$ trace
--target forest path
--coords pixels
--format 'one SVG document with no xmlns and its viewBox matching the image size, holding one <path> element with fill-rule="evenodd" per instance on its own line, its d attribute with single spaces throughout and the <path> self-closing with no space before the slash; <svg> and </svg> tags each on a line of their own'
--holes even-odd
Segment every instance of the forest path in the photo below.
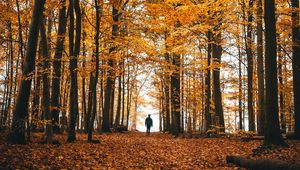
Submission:
<svg viewBox="0 0 300 170">
<path fill-rule="evenodd" d="M 156 133 L 152 133 L 148 136 L 140 132 L 131 132 L 127 133 L 95 134 L 94 138 L 100 140 L 100 144 L 87 143 L 85 134 L 78 134 L 76 143 L 66 143 L 66 135 L 57 135 L 54 137 L 63 143 L 59 146 L 53 145 L 38 144 L 37 141 L 41 139 L 42 133 L 33 134 L 33 142 L 28 145 L 5 145 L 1 140 L 0 149 L 0 169 L 4 167 L 20 168 L 57 169 L 65 168 L 70 169 L 83 169 L 87 168 L 98 169 L 108 169 L 106 168 L 118 169 L 174 169 L 235 169 L 235 167 L 228 167 L 225 161 L 226 155 L 236 155 L 247 156 L 251 155 L 251 150 L 260 145 L 260 141 L 243 142 L 236 139 L 214 138 L 187 139 L 185 138 L 173 138 L 170 134 Z M 300 143 L 295 141 L 288 141 L 291 147 L 275 152 L 265 154 L 260 157 L 273 157 L 293 161 L 300 161 Z"/>
</svg>

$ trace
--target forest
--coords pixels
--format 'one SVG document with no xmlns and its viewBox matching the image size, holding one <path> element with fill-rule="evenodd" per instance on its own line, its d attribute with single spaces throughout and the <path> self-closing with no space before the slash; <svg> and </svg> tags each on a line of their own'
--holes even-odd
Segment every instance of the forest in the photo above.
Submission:
<svg viewBox="0 0 300 170">
<path fill-rule="evenodd" d="M 0 5 L 0 169 L 237 169 L 241 167 L 248 169 L 300 169 L 300 48 L 299 0 L 1 0 Z M 148 115 L 152 117 L 150 126 L 147 119 Z"/>
</svg>

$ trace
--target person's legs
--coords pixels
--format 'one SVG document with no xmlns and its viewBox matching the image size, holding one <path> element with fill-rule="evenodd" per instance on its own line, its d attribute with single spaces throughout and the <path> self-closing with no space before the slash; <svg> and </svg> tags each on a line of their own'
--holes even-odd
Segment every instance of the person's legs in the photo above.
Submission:
<svg viewBox="0 0 300 170">
<path fill-rule="evenodd" d="M 146 134 L 149 135 L 150 133 L 150 127 L 148 125 L 147 128 Z"/>
</svg>

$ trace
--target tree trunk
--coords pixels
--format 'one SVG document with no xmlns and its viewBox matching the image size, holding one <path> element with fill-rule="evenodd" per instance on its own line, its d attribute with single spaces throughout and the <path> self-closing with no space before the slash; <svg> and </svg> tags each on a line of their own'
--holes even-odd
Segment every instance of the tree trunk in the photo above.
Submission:
<svg viewBox="0 0 300 170">
<path fill-rule="evenodd" d="M 125 110 L 125 60 L 123 57 L 122 61 L 123 59 L 122 66 L 122 116 L 121 125 L 124 126 L 124 122 Z"/>
<path fill-rule="evenodd" d="M 265 135 L 264 145 L 268 145 L 272 144 L 277 145 L 288 145 L 284 141 L 282 137 L 280 132 L 278 112 L 278 93 L 277 70 L 276 54 L 277 48 L 276 35 L 275 12 L 275 0 L 264 0 L 265 4 L 264 10 L 265 12 L 264 18 L 265 22 L 265 64 L 266 74 L 265 78 L 266 84 L 266 102 L 265 125 L 265 132 L 264 137 Z"/>
<path fill-rule="evenodd" d="M 296 10 L 299 9 L 299 0 L 292 0 L 292 6 L 293 10 L 292 15 L 292 39 L 293 43 L 292 52 L 292 58 L 293 78 L 293 83 L 294 101 L 295 121 L 295 137 L 300 140 L 300 42 L 299 15 L 299 11 Z"/>
<path fill-rule="evenodd" d="M 208 41 L 207 54 L 207 66 L 205 80 L 205 91 L 206 95 L 205 100 L 205 122 L 206 120 L 205 126 L 206 124 L 205 128 L 206 132 L 209 128 L 210 130 L 211 123 L 212 125 L 211 118 L 210 109 L 211 91 L 211 67 L 211 51 L 212 46 L 211 42 L 212 38 L 211 32 L 210 30 L 207 34 Z"/>
<path fill-rule="evenodd" d="M 264 133 L 264 119 L 265 105 L 264 76 L 263 54 L 263 36 L 262 17 L 263 13 L 262 12 L 262 0 L 257 0 L 257 64 L 258 92 L 258 101 L 257 106 L 258 104 L 257 117 L 257 132 L 260 136 L 261 135 Z"/>
<path fill-rule="evenodd" d="M 130 66 L 128 63 L 127 68 L 128 66 L 128 72 L 127 76 L 128 74 L 127 81 L 127 110 L 126 108 L 127 112 L 126 124 L 127 130 L 128 130 L 130 115 L 131 104 L 132 94 L 132 90 L 129 88 L 131 88 L 130 81 Z"/>
<path fill-rule="evenodd" d="M 47 123 L 46 124 L 46 141 L 48 144 L 52 143 L 53 132 L 52 129 L 52 118 L 49 107 L 50 107 L 50 83 L 49 78 L 50 68 L 49 59 L 48 46 L 45 28 L 44 23 L 44 17 L 42 16 L 40 16 L 40 35 L 41 39 L 40 44 L 42 47 L 42 53 L 43 59 L 42 57 L 43 65 L 43 72 L 42 76 L 43 84 L 43 90 L 42 105 L 42 109 L 44 113 L 45 119 Z"/>
<path fill-rule="evenodd" d="M 53 132 L 55 133 L 59 133 L 60 129 L 59 128 L 59 115 L 61 104 L 60 94 L 61 72 L 61 63 L 64 47 L 65 36 L 66 30 L 66 22 L 67 24 L 66 17 L 66 0 L 61 0 L 60 2 L 62 6 L 59 11 L 59 19 L 58 32 L 58 36 L 56 42 L 56 47 L 54 56 L 53 67 L 53 74 L 51 90 L 52 95 L 51 98 L 51 113 L 53 117 Z"/>
<path fill-rule="evenodd" d="M 68 137 L 67 141 L 70 142 L 74 142 L 76 139 L 76 135 L 75 131 L 76 121 L 77 115 L 79 114 L 78 109 L 78 92 L 77 71 L 77 60 L 79 53 L 80 49 L 81 27 L 81 13 L 80 11 L 79 0 L 70 0 L 69 5 L 70 24 L 69 29 L 69 43 L 70 67 L 69 65 L 70 73 L 70 78 L 71 82 L 70 91 L 70 97 L 69 106 L 70 110 L 69 119 L 69 124 Z M 76 19 L 76 27 L 75 46 L 74 43 L 74 11 L 75 9 Z"/>
<path fill-rule="evenodd" d="M 249 0 L 248 13 L 248 22 L 247 29 L 246 46 L 247 64 L 247 77 L 248 91 L 247 89 L 248 95 L 248 107 L 249 131 L 255 131 L 255 116 L 253 112 L 253 70 L 253 63 L 252 44 L 252 26 L 251 26 L 253 18 L 252 15 L 253 0 Z"/>
<path fill-rule="evenodd" d="M 118 127 L 120 123 L 120 119 L 121 107 L 121 89 L 122 91 L 121 82 L 121 75 L 119 75 L 118 78 L 118 95 L 117 104 L 117 108 L 115 120 L 115 127 Z M 121 62 L 119 65 L 121 66 Z"/>
<path fill-rule="evenodd" d="M 166 75 L 165 78 L 165 102 L 166 118 L 166 124 L 165 131 L 170 131 L 171 129 L 171 120 L 170 116 L 171 118 L 170 111 L 170 79 L 169 75 Z M 170 63 L 170 58 L 169 53 L 165 53 L 165 59 L 168 64 Z M 168 65 L 167 69 L 170 69 Z"/>
<path fill-rule="evenodd" d="M 94 126 L 94 123 L 97 111 L 97 87 L 99 72 L 99 41 L 100 27 L 100 23 L 102 8 L 99 6 L 98 1 L 99 0 L 95 0 L 96 18 L 96 25 L 95 43 L 95 63 L 96 67 L 95 74 L 91 75 L 91 78 L 94 80 L 89 82 L 94 84 L 92 84 L 92 89 L 90 89 L 91 93 L 93 106 L 92 107 L 92 114 L 89 121 L 88 137 L 88 141 L 92 141 L 92 134 Z"/>
<path fill-rule="evenodd" d="M 114 58 L 113 60 L 112 56 L 117 48 L 114 46 L 109 49 L 109 54 L 111 55 L 108 61 L 109 68 L 107 77 L 106 82 L 105 98 L 104 105 L 103 114 L 102 131 L 105 132 L 110 132 L 112 116 L 113 114 L 113 105 L 112 98 L 115 96 L 112 96 L 114 89 L 115 78 L 114 77 L 114 69 L 113 71 L 114 65 Z M 113 6 L 112 11 L 112 15 L 114 23 L 112 26 L 112 40 L 115 40 L 117 35 L 118 35 L 119 30 L 119 26 L 116 24 L 119 20 L 120 14 L 121 14 L 117 8 Z"/>
<path fill-rule="evenodd" d="M 239 63 L 239 71 L 238 75 L 239 79 L 239 92 L 238 97 L 239 109 L 238 107 L 239 113 L 239 130 L 243 130 L 243 124 L 244 118 L 243 120 L 242 102 L 243 98 L 242 83 L 243 83 L 242 76 L 242 61 L 241 48 L 239 44 L 238 43 L 238 47 Z"/>
<path fill-rule="evenodd" d="M 30 92 L 32 78 L 27 76 L 34 71 L 37 46 L 39 29 L 40 25 L 40 17 L 42 14 L 44 9 L 44 5 L 45 1 L 44 0 L 34 1 L 34 7 L 32 16 L 32 20 L 29 31 L 29 35 L 28 39 L 26 56 L 24 66 L 22 71 L 22 75 L 23 79 L 22 80 L 19 88 L 19 92 L 14 113 L 12 125 L 12 130 L 9 136 L 9 142 L 17 144 L 26 144 L 25 133 L 25 122 L 28 115 L 28 108 Z"/>
<path fill-rule="evenodd" d="M 284 57 L 281 53 L 281 49 L 279 45 L 278 46 L 278 74 L 279 92 L 279 108 L 280 122 L 281 132 L 286 132 L 286 125 L 285 112 L 284 97 L 284 93 L 283 74 L 282 72 L 283 62 L 282 58 Z M 280 39 L 280 35 L 277 35 L 278 41 L 278 43 Z"/>
<path fill-rule="evenodd" d="M 181 62 L 180 59 L 180 55 L 174 54 L 173 57 L 173 61 L 172 63 L 175 68 L 174 69 L 171 76 L 171 89 L 172 93 L 171 94 L 172 112 L 172 123 L 173 127 L 172 131 L 173 135 L 178 136 L 180 132 L 181 129 L 180 124 L 181 123 L 180 120 L 181 119 L 180 112 L 180 71 L 180 66 Z"/>
<path fill-rule="evenodd" d="M 222 48 L 220 44 L 221 35 L 220 33 L 216 35 L 215 34 L 215 38 L 213 38 L 215 42 L 216 43 L 212 44 L 212 56 L 216 65 L 217 65 L 217 68 L 214 68 L 213 73 L 213 85 L 214 91 L 213 89 L 214 94 L 213 97 L 215 105 L 216 112 L 216 116 L 218 116 L 219 122 L 218 122 L 221 127 L 223 127 L 221 131 L 225 131 L 225 127 L 223 111 L 222 100 L 220 80 L 220 67 L 222 51 Z"/>
</svg>

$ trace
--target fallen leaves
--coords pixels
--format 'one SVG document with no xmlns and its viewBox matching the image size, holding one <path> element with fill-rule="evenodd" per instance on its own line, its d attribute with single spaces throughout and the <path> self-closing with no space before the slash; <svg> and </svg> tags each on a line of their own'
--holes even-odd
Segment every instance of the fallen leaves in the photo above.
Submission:
<svg viewBox="0 0 300 170">
<path fill-rule="evenodd" d="M 94 137 L 100 140 L 100 144 L 87 143 L 85 134 L 77 134 L 77 142 L 69 144 L 65 142 L 67 136 L 57 135 L 56 137 L 62 144 L 59 146 L 54 145 L 38 144 L 36 139 L 40 139 L 42 134 L 34 134 L 33 142 L 28 145 L 8 145 L 0 140 L 0 167 L 16 169 L 18 168 L 25 169 L 41 169 L 45 168 L 49 169 L 80 169 L 84 168 L 101 169 L 172 169 L 235 169 L 235 167 L 228 167 L 225 159 L 227 155 L 238 155 L 248 157 L 255 159 L 264 158 L 276 158 L 292 162 L 300 161 L 300 141 L 288 141 L 290 148 L 283 148 L 265 153 L 257 156 L 252 156 L 252 150 L 260 145 L 262 141 L 257 141 L 243 142 L 235 139 L 215 138 L 186 139 L 184 138 L 173 138 L 170 134 L 154 133 L 147 137 L 144 133 L 131 132 L 129 133 L 97 134 Z"/>
</svg>

